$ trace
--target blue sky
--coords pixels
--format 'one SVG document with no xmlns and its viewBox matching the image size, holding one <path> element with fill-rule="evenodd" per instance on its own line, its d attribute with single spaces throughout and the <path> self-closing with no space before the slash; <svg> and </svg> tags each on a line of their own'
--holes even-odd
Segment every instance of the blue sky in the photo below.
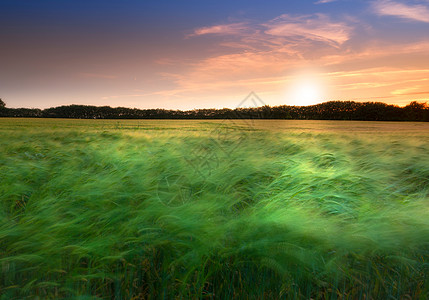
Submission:
<svg viewBox="0 0 429 300">
<path fill-rule="evenodd" d="M 0 97 L 11 107 L 47 107 L 72 104 L 105 105 L 145 108 L 162 108 L 179 109 L 235 107 L 249 92 L 254 91 L 269 105 L 305 105 L 333 100 L 380 101 L 399 105 L 429 99 L 429 1 L 378 0 L 364 1 L 337 0 L 291 1 L 235 1 L 209 0 L 170 1 L 52 0 L 1 0 L 0 5 Z"/>
</svg>

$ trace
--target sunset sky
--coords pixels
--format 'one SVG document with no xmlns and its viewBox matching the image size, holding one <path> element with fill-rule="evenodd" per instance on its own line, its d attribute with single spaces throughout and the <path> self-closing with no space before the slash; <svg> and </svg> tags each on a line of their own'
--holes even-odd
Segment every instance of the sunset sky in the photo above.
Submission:
<svg viewBox="0 0 429 300">
<path fill-rule="evenodd" d="M 341 0 L 264 0 L 121 0 L 0 0 L 0 96 L 9 107 L 45 108 L 54 106 L 76 104 L 122 106 L 126 107 L 179 109 L 236 107 L 252 90 L 268 105 L 305 105 L 334 100 L 377 101 L 403 106 L 412 101 L 429 101 L 429 0 L 375 0 L 371 1 Z"/>
</svg>

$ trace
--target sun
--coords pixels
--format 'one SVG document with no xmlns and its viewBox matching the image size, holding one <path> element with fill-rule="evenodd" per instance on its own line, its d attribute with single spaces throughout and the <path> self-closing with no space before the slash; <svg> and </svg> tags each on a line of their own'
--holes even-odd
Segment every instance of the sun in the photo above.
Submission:
<svg viewBox="0 0 429 300">
<path fill-rule="evenodd" d="M 322 84 L 316 76 L 302 75 L 294 78 L 290 83 L 287 95 L 287 103 L 290 105 L 302 106 L 313 105 L 322 102 L 324 93 Z"/>
<path fill-rule="evenodd" d="M 320 98 L 320 89 L 316 84 L 309 82 L 304 82 L 296 86 L 295 91 L 295 95 L 294 99 L 298 106 L 299 105 L 309 105 L 314 104 L 318 102 Z"/>
</svg>

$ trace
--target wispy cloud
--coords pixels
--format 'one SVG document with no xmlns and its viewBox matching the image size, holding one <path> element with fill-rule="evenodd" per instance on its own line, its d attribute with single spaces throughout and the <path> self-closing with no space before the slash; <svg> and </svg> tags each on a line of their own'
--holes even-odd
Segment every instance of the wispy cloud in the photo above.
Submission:
<svg viewBox="0 0 429 300">
<path fill-rule="evenodd" d="M 242 33 L 248 29 L 249 28 L 246 23 L 233 23 L 229 24 L 223 24 L 205 27 L 198 28 L 194 30 L 193 34 L 188 35 L 188 37 L 205 35 L 209 34 L 228 35 L 236 35 Z"/>
<path fill-rule="evenodd" d="M 344 22 L 332 22 L 329 17 L 323 14 L 319 14 L 302 16 L 292 16 L 287 14 L 283 14 L 264 25 L 268 28 L 265 33 L 275 36 L 292 37 L 296 36 L 303 37 L 310 40 L 321 41 L 333 45 L 338 46 L 349 40 L 351 32 L 353 28 Z"/>
<path fill-rule="evenodd" d="M 390 103 L 395 103 L 399 105 L 404 105 L 410 102 L 410 97 L 417 98 L 416 97 L 428 95 L 427 90 L 427 85 L 429 72 L 429 68 L 425 69 L 410 69 L 406 70 L 395 68 L 381 67 L 377 68 L 361 69 L 349 71 L 331 72 L 324 75 L 331 79 L 332 85 L 333 95 L 340 95 L 332 98 L 344 99 L 341 95 L 346 95 L 347 100 L 363 100 L 367 101 L 372 98 L 375 99 L 389 99 Z M 359 98 L 352 97 L 349 95 L 358 95 Z"/>
<path fill-rule="evenodd" d="M 339 0 L 320 0 L 314 3 L 315 4 L 322 4 L 334 2 Z"/>
<path fill-rule="evenodd" d="M 398 89 L 391 92 L 392 95 L 406 96 L 417 95 L 429 95 L 429 92 L 426 85 L 416 85 L 414 86 L 403 88 Z"/>
<path fill-rule="evenodd" d="M 423 22 L 429 23 L 429 9 L 427 5 L 419 4 L 411 5 L 393 1 L 389 0 L 381 0 L 373 2 L 372 6 L 376 14 L 383 16 L 394 16 L 405 19 Z"/>
<path fill-rule="evenodd" d="M 264 23 L 257 23 L 243 22 L 217 25 L 206 27 L 196 28 L 193 33 L 186 37 L 194 37 L 211 34 L 229 36 L 237 36 L 248 45 L 255 41 L 266 45 L 279 43 L 279 37 L 298 39 L 303 39 L 321 42 L 332 45 L 337 46 L 341 45 L 348 40 L 353 29 L 354 28 L 345 22 L 336 22 L 331 20 L 330 17 L 324 14 L 319 14 L 295 16 L 287 14 L 286 13 Z M 236 46 L 240 44 L 235 41 Z M 328 0 L 332 2 L 337 0 Z"/>
</svg>

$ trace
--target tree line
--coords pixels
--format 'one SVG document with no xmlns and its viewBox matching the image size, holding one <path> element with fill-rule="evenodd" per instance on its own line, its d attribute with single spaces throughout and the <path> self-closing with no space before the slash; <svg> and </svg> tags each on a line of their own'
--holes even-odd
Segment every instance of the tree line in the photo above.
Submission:
<svg viewBox="0 0 429 300">
<path fill-rule="evenodd" d="M 319 104 L 307 106 L 290 106 L 286 105 L 253 107 L 249 108 L 197 109 L 184 111 L 180 110 L 152 109 L 141 109 L 120 107 L 79 105 L 60 106 L 46 109 L 12 108 L 7 108 L 5 103 L 0 98 L 0 117 L 19 117 L 52 118 L 97 119 L 296 119 L 319 120 L 356 120 L 379 121 L 429 121 L 429 106 L 425 103 L 421 103 L 414 101 L 404 107 L 378 102 L 331 101 Z"/>
</svg>

